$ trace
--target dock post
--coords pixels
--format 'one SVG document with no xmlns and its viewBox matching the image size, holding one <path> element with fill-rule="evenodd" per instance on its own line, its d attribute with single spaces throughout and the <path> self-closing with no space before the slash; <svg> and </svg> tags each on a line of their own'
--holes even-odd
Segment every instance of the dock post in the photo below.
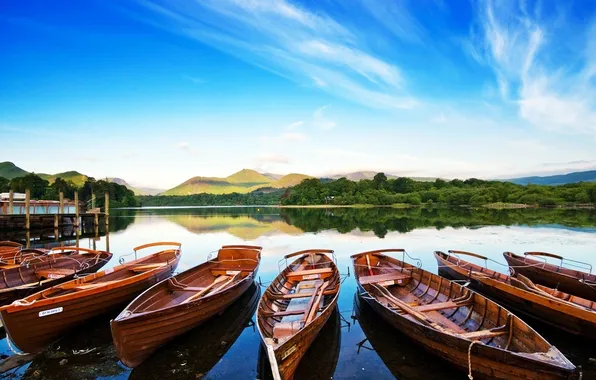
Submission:
<svg viewBox="0 0 596 380">
<path fill-rule="evenodd" d="M 8 214 L 13 214 L 14 212 L 14 191 L 12 190 L 10 190 L 9 195 L 9 203 Z"/>
<path fill-rule="evenodd" d="M 28 230 L 30 229 L 30 189 L 26 189 L 25 208 L 26 208 L 25 213 L 26 211 L 25 225 L 25 229 Z"/>
<path fill-rule="evenodd" d="M 109 230 L 106 229 L 106 251 L 109 252 L 110 252 L 109 234 Z"/>
<path fill-rule="evenodd" d="M 106 228 L 106 232 L 108 230 L 109 222 L 109 193 L 107 192 L 105 192 L 105 211 L 104 216 Z"/>
<path fill-rule="evenodd" d="M 59 216 L 58 214 L 54 214 L 54 229 L 57 230 L 59 226 Z"/>
<path fill-rule="evenodd" d="M 30 244 L 31 236 L 30 230 L 26 230 L 25 234 L 26 240 L 25 246 L 27 249 L 30 248 Z"/>
<path fill-rule="evenodd" d="M 93 192 L 91 195 L 91 208 L 94 209 L 95 207 L 95 195 Z"/>
<path fill-rule="evenodd" d="M 75 209 L 75 215 L 74 226 L 77 227 L 79 226 L 79 204 L 78 195 L 78 191 L 75 191 L 74 195 Z"/>
<path fill-rule="evenodd" d="M 63 192 L 59 192 L 59 208 L 58 213 L 60 214 L 64 214 L 64 194 Z"/>
</svg>

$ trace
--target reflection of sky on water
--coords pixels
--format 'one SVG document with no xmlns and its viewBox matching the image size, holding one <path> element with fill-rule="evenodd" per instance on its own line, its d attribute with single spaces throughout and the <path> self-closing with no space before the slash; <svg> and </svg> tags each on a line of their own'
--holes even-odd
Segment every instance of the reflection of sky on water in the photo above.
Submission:
<svg viewBox="0 0 596 380">
<path fill-rule="evenodd" d="M 133 259 L 132 248 L 150 241 L 181 241 L 183 254 L 179 267 L 180 272 L 202 262 L 224 244 L 255 244 L 263 247 L 262 260 L 258 276 L 266 284 L 278 274 L 278 263 L 285 254 L 308 248 L 325 248 L 335 250 L 341 274 L 352 273 L 350 255 L 363 251 L 385 248 L 405 248 L 411 256 L 421 258 L 424 268 L 436 273 L 437 265 L 433 255 L 433 251 L 454 249 L 470 251 L 484 255 L 500 263 L 506 263 L 501 254 L 505 251 L 520 253 L 528 251 L 546 251 L 560 254 L 572 259 L 584 261 L 596 266 L 595 243 L 596 234 L 594 229 L 565 229 L 554 226 L 529 227 L 519 226 L 489 226 L 478 228 L 446 227 L 439 230 L 427 227 L 404 233 L 390 231 L 381 239 L 372 232 L 355 229 L 345 235 L 333 229 L 316 232 L 298 233 L 296 227 L 289 225 L 280 218 L 272 216 L 257 221 L 244 216 L 235 218 L 229 215 L 218 215 L 214 218 L 197 215 L 185 215 L 179 211 L 173 215 L 142 214 L 135 216 L 134 222 L 125 229 L 109 234 L 109 246 L 115 257 L 106 267 L 117 265 L 120 257 L 124 255 L 126 262 Z M 336 372 L 336 378 L 357 377 L 393 378 L 391 374 L 378 356 L 374 352 L 366 350 L 357 355 L 356 343 L 366 338 L 357 324 L 349 331 L 342 329 L 341 349 Z M 243 378 L 254 378 L 259 342 L 258 333 L 248 327 L 222 359 L 209 373 L 208 378 Z M 348 321 L 353 307 L 353 298 L 356 287 L 353 275 L 342 284 L 338 307 Z M 490 268 L 506 273 L 508 267 L 489 261 Z M 106 249 L 106 237 L 94 243 L 98 249 Z M 81 240 L 81 247 L 93 246 L 92 240 Z M 8 349 L 4 340 L 2 352 L 8 354 Z"/>
</svg>

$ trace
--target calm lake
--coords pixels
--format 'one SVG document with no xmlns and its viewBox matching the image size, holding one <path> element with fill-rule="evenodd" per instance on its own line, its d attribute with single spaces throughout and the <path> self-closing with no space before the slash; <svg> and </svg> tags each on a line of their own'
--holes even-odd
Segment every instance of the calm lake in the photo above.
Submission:
<svg viewBox="0 0 596 380">
<path fill-rule="evenodd" d="M 182 256 L 178 272 L 203 262 L 223 244 L 255 244 L 263 247 L 262 260 L 257 277 L 265 286 L 278 274 L 283 255 L 308 248 L 326 248 L 335 250 L 340 271 L 347 276 L 341 288 L 337 314 L 331 318 L 301 363 L 296 379 L 440 379 L 464 379 L 468 376 L 419 348 L 415 343 L 389 327 L 364 304 L 358 301 L 349 255 L 368 250 L 387 248 L 405 248 L 410 256 L 421 260 L 424 269 L 437 273 L 433 251 L 455 249 L 472 251 L 494 259 L 487 264 L 492 269 L 507 272 L 502 252 L 548 251 L 589 263 L 596 268 L 596 210 L 539 210 L 397 209 L 388 208 L 282 209 L 271 207 L 232 207 L 228 208 L 168 208 L 112 211 L 109 235 L 98 239 L 80 238 L 80 246 L 111 250 L 115 255 L 105 268 L 117 265 L 119 260 L 134 260 L 133 247 L 152 241 L 178 241 L 182 243 Z M 1 375 L 5 378 L 58 379 L 246 379 L 267 378 L 268 365 L 260 349 L 260 338 L 255 326 L 254 312 L 264 286 L 254 286 L 226 312 L 164 347 L 141 366 L 132 371 L 119 363 L 112 345 L 109 321 L 118 311 L 93 320 L 77 328 L 30 361 Z M 595 365 L 588 360 L 596 355 L 596 345 L 523 318 L 584 370 L 584 379 L 596 379 Z M 13 355 L 4 338 L 0 343 L 0 353 L 5 357 Z M 53 245 L 43 240 L 37 246 Z M 74 244 L 74 239 L 64 242 Z"/>
</svg>

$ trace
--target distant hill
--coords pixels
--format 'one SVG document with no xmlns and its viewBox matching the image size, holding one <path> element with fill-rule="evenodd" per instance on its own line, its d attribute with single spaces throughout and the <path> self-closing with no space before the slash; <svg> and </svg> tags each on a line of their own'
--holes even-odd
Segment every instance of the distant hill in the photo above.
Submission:
<svg viewBox="0 0 596 380">
<path fill-rule="evenodd" d="M 596 182 L 596 170 L 592 170 L 590 171 L 574 172 L 566 174 L 546 176 L 533 176 L 502 180 L 507 182 L 511 182 L 522 185 L 534 184 L 541 185 L 560 185 L 569 183 L 584 182 Z"/>
<path fill-rule="evenodd" d="M 0 177 L 3 177 L 9 179 L 22 176 L 29 174 L 28 172 L 16 166 L 14 163 L 6 161 L 7 162 L 1 162 L 0 165 Z"/>
<path fill-rule="evenodd" d="M 52 183 L 57 179 L 55 178 L 60 178 L 66 181 L 71 181 L 78 187 L 83 186 L 88 177 L 87 176 L 76 171 L 61 172 L 63 173 L 52 174 L 36 173 L 40 177 Z"/>
<path fill-rule="evenodd" d="M 306 178 L 312 178 L 306 175 L 294 173 L 283 176 L 277 179 L 272 175 L 267 176 L 256 171 L 248 169 L 244 169 L 225 178 L 213 177 L 194 177 L 175 187 L 164 192 L 162 195 L 188 195 L 201 193 L 222 194 L 227 194 L 235 192 L 240 193 L 248 193 L 261 188 L 273 188 L 277 189 L 290 187 L 296 185 Z"/>
<path fill-rule="evenodd" d="M 122 185 L 133 191 L 136 195 L 156 195 L 165 190 L 161 189 L 158 189 L 142 187 L 137 187 L 133 186 L 128 183 L 123 179 L 119 178 L 115 178 L 111 177 L 113 178 L 109 178 L 105 179 L 109 182 L 112 182 L 117 184 Z"/>
</svg>

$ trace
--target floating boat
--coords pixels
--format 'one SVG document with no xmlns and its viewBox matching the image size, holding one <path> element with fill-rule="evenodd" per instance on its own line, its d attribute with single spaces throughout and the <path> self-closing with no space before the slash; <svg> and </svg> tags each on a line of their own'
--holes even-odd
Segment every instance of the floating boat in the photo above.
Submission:
<svg viewBox="0 0 596 380">
<path fill-rule="evenodd" d="M 316 338 L 308 349 L 297 367 L 294 377 L 296 379 L 323 380 L 328 380 L 333 379 L 339 357 L 341 342 L 341 319 L 338 306 L 336 307 Z M 265 349 L 262 344 L 259 349 L 257 364 L 257 379 L 262 380 L 272 380 L 273 376 L 270 363 Z"/>
<path fill-rule="evenodd" d="M 261 293 L 260 286 L 254 281 L 244 294 L 220 315 L 207 321 L 198 327 L 175 339 L 138 366 L 134 368 L 127 378 L 131 380 L 160 380 L 174 377 L 183 379 L 202 377 L 197 374 L 207 374 L 215 367 L 235 343 L 246 329 L 250 329 L 247 339 L 251 337 L 255 329 L 252 319 L 256 310 Z M 235 373 L 243 370 L 247 366 L 237 366 L 233 358 L 223 369 L 228 378 L 233 378 Z"/>
<path fill-rule="evenodd" d="M 477 254 L 461 251 L 448 251 L 451 253 L 435 252 L 435 256 L 439 265 L 439 273 L 456 280 L 469 281 L 471 287 L 512 309 L 573 334 L 580 335 L 592 339 L 596 339 L 596 305 L 594 301 L 588 300 L 536 284 L 518 272 L 512 277 L 463 260 L 453 255 L 466 255 L 484 259 L 485 257 Z"/>
<path fill-rule="evenodd" d="M 261 298 L 257 311 L 257 324 L 261 338 L 269 360 L 274 379 L 292 379 L 300 361 L 329 318 L 336 306 L 340 287 L 340 276 L 334 261 L 325 254 L 333 254 L 333 250 L 311 249 L 293 253 L 285 256 L 282 260 L 297 257 L 295 261 L 290 264 L 274 279 Z"/>
<path fill-rule="evenodd" d="M 134 248 L 135 252 L 152 247 L 172 247 L 124 264 L 52 287 L 0 308 L 0 315 L 9 339 L 13 342 L 16 347 L 25 352 L 36 353 L 40 351 L 48 344 L 57 339 L 66 332 L 93 317 L 105 313 L 126 303 L 150 286 L 170 276 L 178 264 L 180 257 L 180 243 L 160 243 L 147 244 Z"/>
<path fill-rule="evenodd" d="M 352 256 L 356 281 L 364 299 L 383 319 L 425 348 L 473 375 L 498 379 L 575 379 L 579 376 L 576 367 L 556 348 L 520 319 L 494 302 L 456 283 L 384 254 L 391 252 L 405 253 L 404 249 L 385 249 L 356 254 Z"/>
<path fill-rule="evenodd" d="M 0 305 L 5 305 L 19 299 L 48 288 L 70 280 L 77 276 L 95 272 L 105 265 L 111 258 L 112 254 L 108 252 L 75 247 L 55 247 L 50 250 L 24 249 L 20 265 L 15 265 L 1 271 L 0 290 Z"/>
<path fill-rule="evenodd" d="M 542 252 L 525 252 L 523 257 L 510 252 L 506 252 L 503 254 L 510 267 L 511 267 L 518 273 L 523 275 L 538 284 L 557 289 L 563 292 L 584 298 L 592 301 L 596 301 L 596 274 L 591 273 L 592 267 L 590 264 L 565 258 L 561 256 L 550 253 Z M 542 258 L 547 257 L 560 260 L 560 264 L 556 265 L 546 262 L 546 260 L 536 260 L 527 256 Z M 576 269 L 572 269 L 564 266 L 565 264 L 591 271 L 587 272 Z"/>
<path fill-rule="evenodd" d="M 133 368 L 141 363 L 163 344 L 197 326 L 206 320 L 222 312 L 245 292 L 253 282 L 260 262 L 262 248 L 257 246 L 229 245 L 221 248 L 215 258 L 185 271 L 158 284 L 145 291 L 129 304 L 111 323 L 112 335 L 119 359 L 127 366 Z"/>
</svg>

